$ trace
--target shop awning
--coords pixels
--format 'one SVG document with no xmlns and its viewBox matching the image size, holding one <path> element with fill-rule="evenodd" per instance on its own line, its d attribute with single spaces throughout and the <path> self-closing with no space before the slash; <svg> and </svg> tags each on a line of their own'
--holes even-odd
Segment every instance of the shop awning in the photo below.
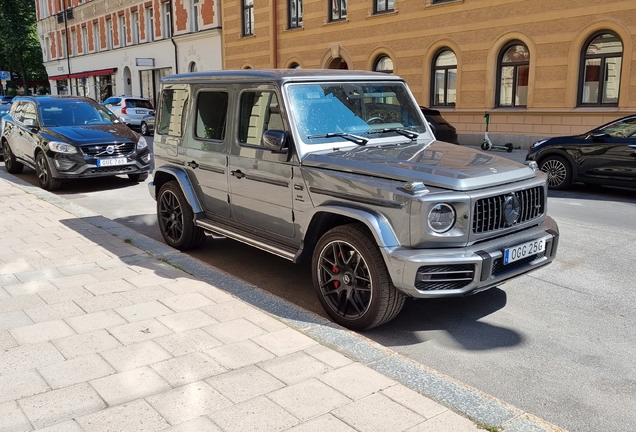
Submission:
<svg viewBox="0 0 636 432">
<path fill-rule="evenodd" d="M 89 71 L 75 73 L 53 76 L 49 76 L 49 80 L 60 80 L 70 78 L 83 78 L 91 76 L 106 75 L 112 74 L 117 71 L 117 68 L 106 69 Z"/>
</svg>

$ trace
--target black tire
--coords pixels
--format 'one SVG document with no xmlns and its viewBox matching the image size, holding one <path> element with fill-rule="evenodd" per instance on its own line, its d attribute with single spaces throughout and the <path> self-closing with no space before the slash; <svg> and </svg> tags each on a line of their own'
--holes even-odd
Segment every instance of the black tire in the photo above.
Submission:
<svg viewBox="0 0 636 432">
<path fill-rule="evenodd" d="M 24 165 L 16 160 L 15 157 L 10 148 L 6 140 L 2 142 L 3 150 L 3 156 L 5 165 L 5 169 L 8 173 L 13 174 L 18 174 L 23 171 Z"/>
<path fill-rule="evenodd" d="M 552 155 L 543 159 L 540 164 L 540 170 L 548 174 L 548 185 L 549 189 L 560 190 L 568 188 L 570 186 L 572 179 L 572 169 L 570 164 L 563 156 Z"/>
<path fill-rule="evenodd" d="M 134 182 L 138 182 L 137 183 L 145 181 L 148 177 L 148 172 L 143 172 L 145 173 L 128 174 L 129 179 Z"/>
<path fill-rule="evenodd" d="M 507 152 L 512 152 L 514 148 L 513 144 L 511 143 L 506 143 L 505 146 Z"/>
<path fill-rule="evenodd" d="M 489 142 L 487 141 L 483 141 L 481 144 L 481 149 L 485 151 L 487 151 L 491 149 L 491 146 Z"/>
<path fill-rule="evenodd" d="M 146 123 L 145 122 L 141 122 L 140 128 L 141 134 L 146 136 L 149 135 L 149 129 Z"/>
<path fill-rule="evenodd" d="M 397 290 L 392 282 L 382 256 L 374 240 L 364 225 L 357 223 L 334 227 L 322 236 L 315 248 L 312 260 L 312 273 L 314 286 L 323 308 L 336 323 L 353 330 L 367 330 L 385 323 L 395 318 L 402 308 L 405 300 L 404 295 Z"/>
<path fill-rule="evenodd" d="M 188 203 L 179 185 L 176 181 L 171 181 L 164 184 L 160 189 L 157 199 L 157 215 L 161 233 L 165 241 L 168 245 L 181 251 L 195 248 L 201 245 L 206 239 L 204 230 L 194 224 L 194 214 L 192 208 Z"/>
<path fill-rule="evenodd" d="M 48 162 L 46 155 L 40 150 L 36 156 L 35 165 L 36 173 L 39 185 L 45 190 L 50 191 L 58 190 L 62 184 L 61 180 L 53 178 Z"/>
</svg>

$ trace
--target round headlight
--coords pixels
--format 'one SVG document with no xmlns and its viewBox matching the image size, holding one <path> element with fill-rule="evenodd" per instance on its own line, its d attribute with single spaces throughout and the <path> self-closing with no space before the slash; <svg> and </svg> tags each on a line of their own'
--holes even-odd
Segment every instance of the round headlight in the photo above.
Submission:
<svg viewBox="0 0 636 432">
<path fill-rule="evenodd" d="M 454 208 L 450 205 L 445 203 L 437 203 L 430 211 L 428 217 L 428 225 L 435 233 L 443 233 L 449 231 L 454 226 L 456 215 Z"/>
</svg>

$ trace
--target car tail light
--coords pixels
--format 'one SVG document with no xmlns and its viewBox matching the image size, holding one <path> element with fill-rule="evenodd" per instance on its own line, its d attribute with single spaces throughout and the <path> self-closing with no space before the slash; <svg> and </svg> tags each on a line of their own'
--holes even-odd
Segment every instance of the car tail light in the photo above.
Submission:
<svg viewBox="0 0 636 432">
<path fill-rule="evenodd" d="M 127 114 L 127 106 L 124 106 L 121 110 L 121 114 Z"/>
</svg>

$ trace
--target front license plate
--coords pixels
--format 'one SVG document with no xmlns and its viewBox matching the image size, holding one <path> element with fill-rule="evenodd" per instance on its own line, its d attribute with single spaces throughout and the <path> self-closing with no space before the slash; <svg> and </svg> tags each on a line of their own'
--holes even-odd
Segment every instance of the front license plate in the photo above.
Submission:
<svg viewBox="0 0 636 432">
<path fill-rule="evenodd" d="M 97 166 L 101 167 L 106 166 L 116 166 L 129 164 L 127 158 L 113 158 L 111 159 L 98 159 L 97 162 Z"/>
<path fill-rule="evenodd" d="M 545 244 L 548 237 L 530 241 L 504 250 L 504 265 L 514 262 L 527 257 L 545 251 Z"/>
</svg>

